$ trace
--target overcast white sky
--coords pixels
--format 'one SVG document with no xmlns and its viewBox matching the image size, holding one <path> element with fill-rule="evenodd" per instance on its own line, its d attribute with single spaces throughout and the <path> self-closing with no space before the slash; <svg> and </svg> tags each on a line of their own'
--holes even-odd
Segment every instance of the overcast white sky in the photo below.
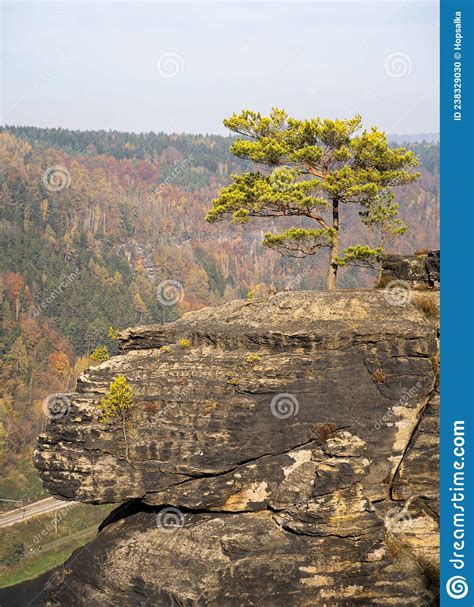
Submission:
<svg viewBox="0 0 474 607">
<path fill-rule="evenodd" d="M 66 128 L 225 133 L 221 119 L 244 108 L 267 112 L 272 105 L 283 107 L 293 116 L 348 117 L 361 112 L 366 126 L 376 124 L 390 133 L 438 132 L 439 2 L 337 2 L 210 2 L 63 2 L 2 2 L 2 123 Z"/>
</svg>

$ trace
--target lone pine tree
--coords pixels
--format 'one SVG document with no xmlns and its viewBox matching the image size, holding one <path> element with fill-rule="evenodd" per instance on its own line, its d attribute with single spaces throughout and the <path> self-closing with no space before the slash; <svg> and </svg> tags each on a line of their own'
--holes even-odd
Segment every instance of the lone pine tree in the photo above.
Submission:
<svg viewBox="0 0 474 607">
<path fill-rule="evenodd" d="M 99 403 L 99 421 L 107 423 L 116 418 L 121 420 L 122 425 L 122 429 L 125 447 L 125 453 L 127 461 L 129 461 L 129 449 L 126 428 L 126 421 L 133 407 L 134 394 L 124 375 L 117 375 L 115 379 L 110 384 L 109 389 Z"/>
<path fill-rule="evenodd" d="M 255 217 L 304 217 L 314 221 L 318 227 L 292 227 L 278 234 L 266 233 L 262 244 L 294 257 L 304 257 L 315 254 L 324 248 L 328 250 L 327 289 L 335 289 L 338 267 L 350 264 L 375 266 L 386 241 L 403 233 L 407 229 L 397 216 L 399 206 L 394 203 L 391 188 L 415 181 L 420 175 L 409 170 L 418 164 L 414 153 L 403 148 L 390 149 L 385 134 L 375 129 L 361 131 L 363 119 L 358 115 L 351 119 L 334 120 L 315 118 L 300 120 L 290 118 L 284 110 L 273 108 L 268 118 L 248 109 L 225 120 L 224 125 L 232 131 L 245 137 L 235 141 L 231 147 L 232 154 L 271 168 L 266 173 L 252 172 L 233 176 L 233 182 L 221 190 L 206 218 L 210 223 L 230 218 L 235 222 L 244 223 Z M 354 244 L 340 252 L 340 213 L 342 204 L 357 205 L 362 222 L 373 230 L 378 236 L 375 246 Z"/>
</svg>

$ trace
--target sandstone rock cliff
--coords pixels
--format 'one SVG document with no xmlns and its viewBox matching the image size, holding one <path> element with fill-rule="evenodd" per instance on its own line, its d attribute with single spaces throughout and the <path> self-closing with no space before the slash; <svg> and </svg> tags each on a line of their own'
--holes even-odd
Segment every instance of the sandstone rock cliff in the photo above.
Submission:
<svg viewBox="0 0 474 607">
<path fill-rule="evenodd" d="M 57 497 L 95 503 L 122 503 L 103 525 L 96 539 L 73 555 L 47 586 L 45 605 L 256 606 L 261 607 L 407 605 L 435 605 L 438 562 L 438 458 L 437 331 L 436 320 L 437 292 L 414 293 L 407 305 L 393 305 L 383 290 L 281 293 L 265 300 L 239 301 L 190 313 L 171 325 L 131 328 L 121 335 L 122 354 L 90 370 L 81 379 L 64 416 L 54 419 L 40 439 L 35 458 L 46 488 Z M 127 429 L 130 457 L 127 461 L 121 425 L 99 422 L 97 403 L 117 373 L 125 375 L 135 394 L 135 405 Z"/>
<path fill-rule="evenodd" d="M 380 277 L 378 287 L 384 287 L 392 281 L 403 281 L 409 284 L 412 288 L 422 290 L 432 290 L 439 289 L 440 277 L 440 250 L 434 250 L 425 253 L 409 255 L 391 254 L 382 256 L 382 271 Z"/>
</svg>

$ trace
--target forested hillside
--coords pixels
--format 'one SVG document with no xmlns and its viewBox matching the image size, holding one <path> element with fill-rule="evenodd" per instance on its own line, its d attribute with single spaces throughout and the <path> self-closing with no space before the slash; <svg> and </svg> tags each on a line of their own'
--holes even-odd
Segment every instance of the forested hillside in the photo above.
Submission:
<svg viewBox="0 0 474 607">
<path fill-rule="evenodd" d="M 28 472 L 12 474 L 13 465 L 26 458 L 44 418 L 43 399 L 49 394 L 73 389 L 78 374 L 88 365 L 104 356 L 105 349 L 93 355 L 97 347 L 106 346 L 111 355 L 115 352 L 114 330 L 135 324 L 172 321 L 186 311 L 259 292 L 265 289 L 317 289 L 323 285 L 323 271 L 317 259 L 296 260 L 284 258 L 260 245 L 262 233 L 272 226 L 263 221 L 256 227 L 206 223 L 203 216 L 222 185 L 228 184 L 231 175 L 249 167 L 229 154 L 230 137 L 212 136 L 120 133 L 115 131 L 85 132 L 27 127 L 4 127 L 0 133 L 0 235 L 3 251 L 0 267 L 0 285 L 2 312 L 0 344 L 2 358 L 0 416 L 0 456 L 7 474 L 0 482 L 0 493 L 16 499 L 30 491 Z M 410 229 L 394 247 L 405 252 L 438 246 L 439 211 L 438 163 L 439 145 L 435 143 L 409 144 L 420 159 L 421 180 L 396 192 L 401 216 Z M 343 218 L 348 236 L 364 242 L 370 238 L 352 212 Z M 341 286 L 366 285 L 371 278 L 353 269 L 342 276 Z"/>
</svg>

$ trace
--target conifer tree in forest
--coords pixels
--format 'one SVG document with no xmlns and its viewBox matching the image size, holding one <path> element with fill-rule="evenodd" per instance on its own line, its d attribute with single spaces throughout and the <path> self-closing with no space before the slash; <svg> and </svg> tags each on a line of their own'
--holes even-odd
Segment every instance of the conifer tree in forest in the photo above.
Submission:
<svg viewBox="0 0 474 607">
<path fill-rule="evenodd" d="M 414 153 L 403 148 L 391 149 L 385 134 L 374 127 L 370 131 L 362 130 L 362 118 L 358 115 L 351 119 L 335 120 L 315 118 L 301 120 L 290 118 L 283 109 L 273 108 L 268 118 L 256 112 L 245 110 L 225 120 L 224 125 L 235 133 L 244 136 L 232 143 L 231 152 L 238 157 L 253 161 L 264 168 L 233 177 L 233 182 L 221 190 L 206 218 L 210 223 L 230 218 L 233 222 L 244 223 L 255 217 L 300 217 L 315 221 L 316 227 L 292 227 L 280 233 L 266 233 L 262 244 L 294 257 L 304 257 L 316 254 L 322 249 L 328 250 L 327 275 L 327 289 L 335 289 L 338 267 L 351 264 L 376 266 L 383 249 L 383 241 L 403 234 L 406 228 L 398 217 L 398 207 L 393 201 L 392 188 L 411 183 L 420 176 L 410 170 L 418 164 Z M 362 222 L 380 236 L 379 242 L 372 245 L 356 243 L 340 251 L 341 212 L 344 205 L 356 205 Z"/>
</svg>

